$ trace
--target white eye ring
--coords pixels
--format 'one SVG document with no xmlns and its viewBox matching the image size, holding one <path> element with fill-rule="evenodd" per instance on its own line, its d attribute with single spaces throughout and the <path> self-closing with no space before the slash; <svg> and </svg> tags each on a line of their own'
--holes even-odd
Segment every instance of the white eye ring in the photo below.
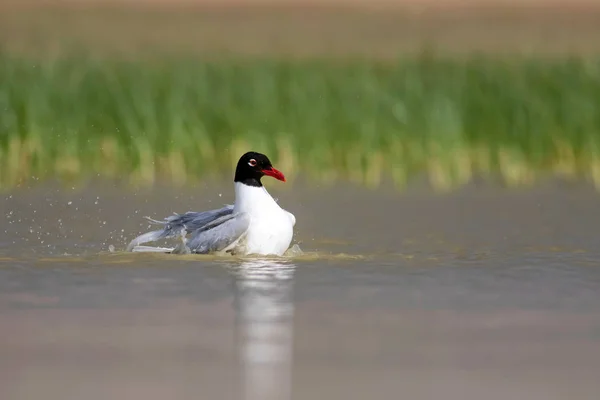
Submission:
<svg viewBox="0 0 600 400">
<path fill-rule="evenodd" d="M 249 165 L 253 167 L 257 165 L 257 163 L 255 159 L 250 159 L 248 163 Z"/>
</svg>

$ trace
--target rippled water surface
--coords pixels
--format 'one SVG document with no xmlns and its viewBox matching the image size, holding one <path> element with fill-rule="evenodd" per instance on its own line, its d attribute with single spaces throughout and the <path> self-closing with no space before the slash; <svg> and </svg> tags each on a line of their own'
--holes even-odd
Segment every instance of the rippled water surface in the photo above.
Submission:
<svg viewBox="0 0 600 400">
<path fill-rule="evenodd" d="M 443 399 L 598 399 L 600 381 L 600 195 L 585 186 L 551 184 L 533 189 L 507 190 L 474 186 L 452 194 L 436 195 L 416 189 L 403 194 L 343 187 L 309 189 L 298 186 L 270 185 L 270 190 L 297 219 L 295 242 L 307 253 L 300 257 L 280 259 L 125 254 L 121 252 L 131 238 L 148 227 L 141 216 L 159 218 L 175 212 L 217 207 L 232 200 L 232 187 L 208 185 L 182 193 L 165 187 L 150 191 L 126 191 L 98 185 L 75 191 L 45 186 L 0 195 L 0 396 L 3 400 L 30 399 L 262 399 Z"/>
</svg>

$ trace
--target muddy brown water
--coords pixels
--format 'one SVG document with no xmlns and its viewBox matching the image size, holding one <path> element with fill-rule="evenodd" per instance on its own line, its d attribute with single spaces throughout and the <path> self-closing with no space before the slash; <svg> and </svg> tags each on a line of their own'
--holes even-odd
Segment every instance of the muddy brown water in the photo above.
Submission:
<svg viewBox="0 0 600 400">
<path fill-rule="evenodd" d="M 0 396 L 3 400 L 40 399 L 341 399 L 598 399 L 600 387 L 600 195 L 584 185 L 547 184 L 528 189 L 507 190 L 488 186 L 467 188 L 442 196 L 416 189 L 402 194 L 387 190 L 370 191 L 348 186 L 312 188 L 271 184 L 268 188 L 298 220 L 295 240 L 307 254 L 290 259 L 236 258 L 126 254 L 120 253 L 127 241 L 146 228 L 141 216 L 162 217 L 176 211 L 200 210 L 232 201 L 232 187 L 208 185 L 183 192 L 161 187 L 152 191 L 127 191 L 96 184 L 77 191 L 45 185 L 0 195 Z M 117 252 L 108 253 L 108 245 L 116 246 Z"/>
</svg>

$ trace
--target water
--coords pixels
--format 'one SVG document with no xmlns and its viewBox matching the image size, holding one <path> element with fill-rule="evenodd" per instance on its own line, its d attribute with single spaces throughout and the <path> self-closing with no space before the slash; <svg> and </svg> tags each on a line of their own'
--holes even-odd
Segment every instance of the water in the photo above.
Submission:
<svg viewBox="0 0 600 400">
<path fill-rule="evenodd" d="M 247 259 L 119 253 L 130 239 L 147 227 L 141 216 L 163 217 L 175 211 L 201 210 L 231 201 L 231 187 L 208 185 L 182 193 L 166 188 L 134 192 L 96 185 L 76 191 L 47 186 L 11 192 L 0 197 L 0 391 L 1 399 L 188 399 L 398 399 L 596 399 L 600 390 L 600 256 L 599 243 L 600 201 L 598 194 L 586 186 L 551 183 L 536 188 L 510 191 L 484 186 L 438 196 L 416 188 L 402 195 L 389 190 L 370 191 L 351 187 L 313 188 L 270 185 L 270 190 L 298 219 L 296 240 L 307 254 L 291 259 Z M 107 252 L 111 244 L 118 252 Z"/>
</svg>

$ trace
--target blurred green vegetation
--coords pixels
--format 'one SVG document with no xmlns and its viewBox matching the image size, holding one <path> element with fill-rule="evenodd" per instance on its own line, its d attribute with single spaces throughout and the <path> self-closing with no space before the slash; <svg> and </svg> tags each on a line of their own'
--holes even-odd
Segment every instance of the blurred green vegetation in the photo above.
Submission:
<svg viewBox="0 0 600 400">
<path fill-rule="evenodd" d="M 307 176 L 322 182 L 346 179 L 375 187 L 388 176 L 401 188 L 413 177 L 424 173 L 437 189 L 448 189 L 467 182 L 476 176 L 495 176 L 512 185 L 531 183 L 539 177 L 557 175 L 569 178 L 587 178 L 600 186 L 600 61 L 589 57 L 554 58 L 465 56 L 457 59 L 425 54 L 393 60 L 321 60 L 223 59 L 209 61 L 199 58 L 175 56 L 143 60 L 95 59 L 79 53 L 38 60 L 5 52 L 0 55 L 0 187 L 10 188 L 32 179 L 55 177 L 69 181 L 99 176 L 144 186 L 163 179 L 175 184 L 187 184 L 230 171 L 240 154 L 250 149 L 266 153 L 288 177 Z"/>
</svg>

